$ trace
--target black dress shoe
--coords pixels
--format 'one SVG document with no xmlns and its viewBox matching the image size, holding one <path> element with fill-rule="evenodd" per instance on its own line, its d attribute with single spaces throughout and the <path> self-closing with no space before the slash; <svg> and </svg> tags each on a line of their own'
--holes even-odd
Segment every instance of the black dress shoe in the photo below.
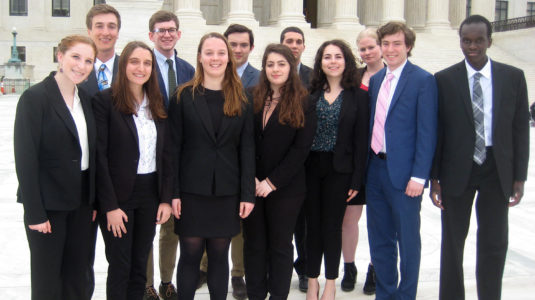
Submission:
<svg viewBox="0 0 535 300">
<path fill-rule="evenodd" d="M 231 277 L 231 282 L 233 290 L 232 294 L 234 298 L 238 300 L 242 300 L 247 298 L 247 292 L 245 282 L 243 278 L 244 277 Z"/>
<path fill-rule="evenodd" d="M 153 286 L 150 286 L 145 288 L 144 294 L 142 299 L 145 300 L 160 300 L 160 299 L 157 292 Z"/>
<path fill-rule="evenodd" d="M 298 275 L 299 281 L 299 290 L 304 293 L 306 293 L 308 289 L 308 277 L 305 275 Z"/>
<path fill-rule="evenodd" d="M 178 297 L 176 289 L 173 284 L 170 282 L 168 283 L 161 283 L 159 287 L 159 296 L 164 300 L 178 300 Z"/>
<path fill-rule="evenodd" d="M 197 287 L 197 289 L 201 288 L 207 281 L 207 273 L 201 270 L 200 269 L 198 282 Z"/>
<path fill-rule="evenodd" d="M 355 285 L 357 276 L 357 269 L 353 261 L 350 263 L 344 263 L 344 276 L 341 282 L 341 289 L 346 292 L 348 292 L 354 290 Z"/>
<path fill-rule="evenodd" d="M 368 268 L 368 270 L 365 283 L 363 289 L 364 294 L 368 295 L 372 295 L 375 294 L 376 288 L 376 277 L 374 269 L 374 266 L 370 264 Z"/>
</svg>

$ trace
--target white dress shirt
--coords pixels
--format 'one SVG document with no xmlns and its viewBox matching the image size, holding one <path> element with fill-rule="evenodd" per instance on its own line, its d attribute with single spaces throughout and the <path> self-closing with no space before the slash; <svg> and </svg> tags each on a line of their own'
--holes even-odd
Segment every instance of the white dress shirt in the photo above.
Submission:
<svg viewBox="0 0 535 300">
<path fill-rule="evenodd" d="M 114 55 L 113 54 L 112 58 L 105 62 L 103 62 L 97 58 L 96 59 L 94 64 L 95 74 L 98 80 L 98 75 L 100 66 L 104 63 L 106 66 L 106 68 L 104 72 L 108 81 L 108 85 L 109 83 L 110 87 L 113 79 L 113 69 L 114 63 L 116 56 Z"/>
<path fill-rule="evenodd" d="M 80 146 L 82 154 L 81 159 L 81 170 L 83 171 L 88 169 L 89 165 L 89 155 L 88 142 L 87 127 L 84 113 L 83 109 L 78 93 L 78 89 L 75 85 L 75 89 L 72 108 L 67 105 L 67 107 L 74 121 L 78 136 Z"/>
<path fill-rule="evenodd" d="M 492 146 L 492 120 L 493 102 L 492 83 L 491 62 L 490 57 L 487 62 L 483 68 L 479 71 L 472 68 L 469 63 L 465 60 L 469 85 L 471 100 L 473 96 L 473 90 L 474 76 L 477 72 L 481 73 L 480 82 L 481 90 L 482 88 L 483 100 L 484 123 L 485 145 L 488 147 Z"/>
<path fill-rule="evenodd" d="M 155 124 L 148 106 L 148 101 L 146 93 L 142 103 L 138 108 L 137 115 L 133 115 L 133 116 L 137 131 L 139 144 L 139 151 L 140 155 L 138 163 L 137 174 L 148 174 L 156 171 L 156 147 L 157 133 Z"/>
<path fill-rule="evenodd" d="M 168 79 L 169 65 L 167 62 L 167 59 L 171 59 L 173 61 L 172 66 L 172 67 L 175 72 L 175 81 L 177 78 L 177 72 L 176 67 L 175 56 L 173 55 L 169 58 L 168 58 L 159 52 L 155 49 L 154 48 L 154 52 L 157 63 L 164 82 L 166 92 L 167 91 L 169 91 L 169 83 Z M 178 82 L 175 82 L 175 87 L 177 83 Z M 168 95 L 169 97 L 172 95 Z"/>
</svg>

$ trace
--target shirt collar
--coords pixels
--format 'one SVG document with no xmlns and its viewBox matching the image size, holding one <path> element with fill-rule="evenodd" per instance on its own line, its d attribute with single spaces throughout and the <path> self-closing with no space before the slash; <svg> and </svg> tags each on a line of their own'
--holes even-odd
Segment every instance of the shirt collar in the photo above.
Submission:
<svg viewBox="0 0 535 300">
<path fill-rule="evenodd" d="M 483 67 L 482 69 L 478 71 L 473 68 L 465 59 L 465 64 L 467 71 L 468 78 L 472 78 L 474 75 L 474 74 L 478 72 L 482 74 L 481 75 L 487 79 L 491 79 L 491 60 L 492 59 L 488 58 L 487 62 Z"/>
<path fill-rule="evenodd" d="M 166 63 L 167 59 L 171 59 L 173 61 L 173 65 L 175 62 L 175 58 L 173 54 L 170 58 L 168 58 L 157 50 L 158 49 L 154 48 L 154 52 L 157 62 L 160 64 Z"/>
<path fill-rule="evenodd" d="M 249 64 L 248 61 L 246 62 L 241 66 L 236 69 L 237 72 L 240 78 L 241 78 L 245 70 Z"/>
<path fill-rule="evenodd" d="M 386 74 L 391 73 L 395 76 L 393 77 L 399 79 L 402 72 L 405 66 L 406 65 L 408 60 L 406 59 L 399 67 L 392 71 L 391 71 L 389 67 L 387 66 Z"/>
<path fill-rule="evenodd" d="M 103 63 L 105 64 L 110 73 L 112 73 L 113 68 L 116 55 L 113 55 L 112 58 L 105 62 L 103 62 L 97 58 L 96 59 L 94 66 L 97 73 L 98 75 L 98 70 Z"/>
</svg>

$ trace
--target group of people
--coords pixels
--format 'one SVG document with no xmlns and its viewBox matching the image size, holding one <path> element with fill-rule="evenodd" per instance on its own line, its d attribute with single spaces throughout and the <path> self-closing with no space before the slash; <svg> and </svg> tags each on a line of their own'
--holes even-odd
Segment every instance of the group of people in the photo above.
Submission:
<svg viewBox="0 0 535 300">
<path fill-rule="evenodd" d="M 464 299 L 462 257 L 473 198 L 477 190 L 478 234 L 478 292 L 481 299 L 499 299 L 507 242 L 507 207 L 518 204 L 522 196 L 529 151 L 529 119 L 525 78 L 521 70 L 490 60 L 485 53 L 491 42 L 491 24 L 481 16 L 470 16 L 461 24 L 459 32 L 465 60 L 433 76 L 409 61 L 416 34 L 403 23 L 389 22 L 376 30 L 366 29 L 357 36 L 357 48 L 365 67 L 359 69 L 351 48 L 344 40 L 325 41 L 317 50 L 312 70 L 300 62 L 305 40 L 301 29 L 289 26 L 281 34 L 280 43 L 269 44 L 263 53 L 261 71 L 248 64 L 248 56 L 255 46 L 252 31 L 243 25 L 231 24 L 224 34 L 213 32 L 202 36 L 197 49 L 196 68 L 177 56 L 175 46 L 181 35 L 176 14 L 158 10 L 149 21 L 149 37 L 155 49 L 138 40 L 127 43 L 119 57 L 114 50 L 121 24 L 119 12 L 107 4 L 96 4 L 87 14 L 88 36 L 72 35 L 62 39 L 57 49 L 58 70 L 23 93 L 17 107 L 14 136 L 16 170 L 19 181 L 18 199 L 24 206 L 24 222 L 31 254 L 32 299 L 91 299 L 94 288 L 93 266 L 97 228 L 101 228 L 108 264 L 106 299 L 194 299 L 196 289 L 207 281 L 211 299 L 227 299 L 229 276 L 228 252 L 232 246 L 232 295 L 238 299 L 287 299 L 294 267 L 299 277 L 299 287 L 309 300 L 320 299 L 319 274 L 323 259 L 326 280 L 321 300 L 334 300 L 341 255 L 344 259 L 343 291 L 354 290 L 357 271 L 354 261 L 363 204 L 367 204 L 367 223 L 371 257 L 364 292 L 380 299 L 416 299 L 420 258 L 420 208 L 424 186 L 431 180 L 430 198 L 442 211 L 443 233 L 440 286 L 440 299 Z M 152 245 L 159 224 L 160 291 L 154 289 Z M 171 283 L 180 246 L 175 288 Z M 293 259 L 293 236 L 299 258 Z"/>
</svg>

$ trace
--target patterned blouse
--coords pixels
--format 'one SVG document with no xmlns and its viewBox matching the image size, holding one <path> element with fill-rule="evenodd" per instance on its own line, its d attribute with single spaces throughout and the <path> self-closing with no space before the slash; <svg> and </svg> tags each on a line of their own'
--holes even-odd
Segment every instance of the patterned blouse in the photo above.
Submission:
<svg viewBox="0 0 535 300">
<path fill-rule="evenodd" d="M 156 146 L 157 134 L 156 127 L 149 108 L 148 107 L 148 101 L 146 93 L 142 103 L 138 108 L 137 115 L 132 115 L 136 126 L 138 136 L 140 157 L 138 163 L 137 174 L 148 174 L 156 171 Z"/>
<path fill-rule="evenodd" d="M 321 95 L 316 107 L 317 115 L 317 128 L 311 149 L 311 151 L 326 152 L 333 152 L 336 143 L 338 130 L 339 117 L 343 100 L 342 98 L 343 90 L 331 105 L 324 97 L 324 91 Z"/>
</svg>

